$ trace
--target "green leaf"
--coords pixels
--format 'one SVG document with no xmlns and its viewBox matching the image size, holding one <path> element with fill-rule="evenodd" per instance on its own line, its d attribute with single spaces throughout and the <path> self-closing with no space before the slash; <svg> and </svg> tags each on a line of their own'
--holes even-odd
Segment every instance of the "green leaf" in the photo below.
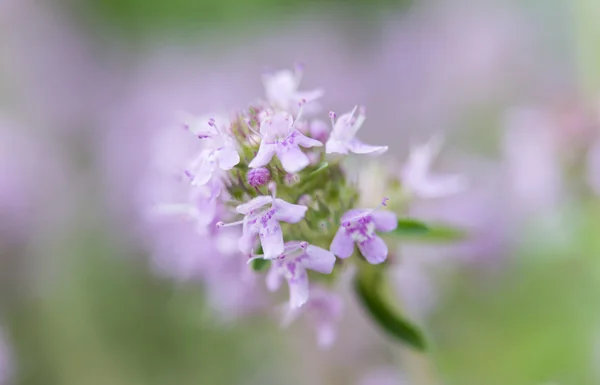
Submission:
<svg viewBox="0 0 600 385">
<path fill-rule="evenodd" d="M 327 162 L 323 162 L 319 167 L 308 175 L 309 178 L 319 174 L 329 167 L 329 165 Z"/>
<path fill-rule="evenodd" d="M 259 258 L 251 261 L 250 264 L 253 270 L 259 272 L 259 271 L 263 271 L 268 267 L 270 266 L 270 260 L 268 260 Z"/>
<path fill-rule="evenodd" d="M 408 345 L 417 350 L 425 350 L 426 347 L 425 340 L 420 330 L 410 322 L 395 312 L 389 304 L 385 302 L 385 298 L 381 289 L 383 278 L 379 268 L 368 265 L 364 265 L 355 280 L 354 287 L 360 301 L 364 308 L 378 325 L 391 336 Z"/>
<path fill-rule="evenodd" d="M 410 235 L 415 234 L 422 234 L 427 233 L 431 230 L 425 223 L 409 218 L 403 219 L 398 219 L 398 226 L 394 232 L 400 234 L 406 234 Z"/>
<path fill-rule="evenodd" d="M 411 240 L 422 242 L 451 242 L 463 240 L 466 238 L 466 233 L 462 230 L 451 226 L 435 224 L 429 224 L 410 218 L 403 218 L 398 220 L 398 226 L 394 231 L 384 234 L 391 237 L 400 238 L 404 241 Z"/>
</svg>

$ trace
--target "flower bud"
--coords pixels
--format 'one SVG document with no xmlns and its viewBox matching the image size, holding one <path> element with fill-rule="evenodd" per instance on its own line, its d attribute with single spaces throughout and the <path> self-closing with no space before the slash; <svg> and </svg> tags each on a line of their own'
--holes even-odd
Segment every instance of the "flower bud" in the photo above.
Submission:
<svg viewBox="0 0 600 385">
<path fill-rule="evenodd" d="M 270 179 L 270 173 L 267 168 L 261 167 L 262 168 L 251 169 L 247 174 L 247 180 L 248 184 L 254 187 L 262 186 L 268 183 Z"/>
</svg>

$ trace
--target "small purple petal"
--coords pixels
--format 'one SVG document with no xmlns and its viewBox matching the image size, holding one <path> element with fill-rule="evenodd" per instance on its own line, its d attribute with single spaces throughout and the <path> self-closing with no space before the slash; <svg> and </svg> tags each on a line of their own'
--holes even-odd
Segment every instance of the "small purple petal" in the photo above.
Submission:
<svg viewBox="0 0 600 385">
<path fill-rule="evenodd" d="M 306 303 L 309 297 L 309 288 L 308 275 L 305 269 L 299 265 L 294 266 L 296 269 L 294 273 L 288 280 L 290 295 L 290 308 L 294 309 L 300 307 Z"/>
<path fill-rule="evenodd" d="M 383 262 L 386 260 L 388 252 L 388 248 L 385 242 L 378 236 L 375 236 L 370 239 L 366 241 L 358 243 L 358 246 L 362 254 L 369 263 L 374 264 L 378 264 Z"/>
<path fill-rule="evenodd" d="M 270 269 L 266 277 L 266 286 L 269 291 L 273 292 L 279 289 L 283 280 L 283 277 L 280 271 L 280 268 L 275 260 L 271 265 Z"/>
<path fill-rule="evenodd" d="M 341 222 L 343 223 L 347 221 L 355 219 L 360 216 L 368 212 L 370 210 L 364 209 L 351 209 L 346 212 L 341 218 Z"/>
<path fill-rule="evenodd" d="M 329 251 L 313 245 L 308 245 L 305 253 L 300 259 L 300 263 L 307 269 L 313 270 L 323 274 L 330 274 L 333 270 L 335 264 L 336 258 L 334 254 Z"/>
<path fill-rule="evenodd" d="M 356 154 L 364 154 L 379 155 L 384 153 L 388 150 L 388 146 L 374 146 L 366 144 L 355 138 L 346 143 L 348 150 Z"/>
<path fill-rule="evenodd" d="M 324 91 L 320 89 L 316 89 L 318 90 L 299 92 L 296 93 L 297 97 L 299 97 L 303 102 L 303 104 L 311 102 L 320 98 L 324 95 Z"/>
<path fill-rule="evenodd" d="M 229 170 L 231 169 L 240 162 L 240 157 L 238 153 L 233 146 L 225 146 L 219 153 L 218 158 L 219 168 L 223 170 Z"/>
<path fill-rule="evenodd" d="M 264 217 L 260 219 L 263 223 L 261 224 L 258 232 L 260 237 L 261 243 L 264 253 L 264 259 L 275 259 L 284 252 L 284 244 L 282 230 L 277 220 L 271 217 Z"/>
<path fill-rule="evenodd" d="M 330 138 L 326 144 L 326 152 L 327 154 L 334 153 L 347 154 L 348 150 L 342 141 L 336 140 L 335 138 L 331 137 Z"/>
<path fill-rule="evenodd" d="M 276 198 L 274 202 L 276 209 L 276 219 L 282 221 L 289 223 L 297 223 L 303 219 L 308 209 L 306 206 L 293 204 L 290 203 L 278 198 Z"/>
<path fill-rule="evenodd" d="M 249 163 L 248 167 L 253 168 L 262 167 L 266 165 L 270 162 L 276 151 L 276 146 L 271 143 L 267 143 L 264 139 L 260 145 L 258 152 L 253 160 Z"/>
<path fill-rule="evenodd" d="M 322 147 L 323 145 L 319 140 L 313 139 L 306 136 L 296 131 L 295 139 L 295 143 L 296 143 L 300 146 L 307 148 L 314 147 Z"/>
<path fill-rule="evenodd" d="M 272 202 L 272 196 L 259 196 L 255 198 L 244 204 L 239 205 L 236 207 L 236 211 L 241 214 L 247 215 L 251 212 L 263 206 Z"/>
<path fill-rule="evenodd" d="M 191 176 L 191 184 L 194 186 L 201 186 L 206 184 L 211 178 L 213 173 L 216 166 L 214 161 L 211 158 L 212 156 L 210 151 L 202 151 L 194 160 L 190 166 L 190 169 L 185 170 L 186 175 Z"/>
<path fill-rule="evenodd" d="M 253 226 L 249 224 L 247 220 L 244 220 L 242 229 L 242 235 L 238 241 L 238 248 L 241 252 L 245 254 L 249 254 L 253 251 L 255 242 L 256 231 Z"/>
<path fill-rule="evenodd" d="M 277 155 L 285 171 L 289 173 L 295 173 L 300 171 L 306 167 L 310 163 L 309 159 L 296 144 L 287 147 L 283 145 L 279 145 L 277 149 Z"/>
<path fill-rule="evenodd" d="M 289 113 L 283 112 L 278 112 L 274 114 L 269 116 L 264 120 L 260 123 L 260 133 L 264 135 L 266 140 L 272 140 L 278 138 L 282 138 L 286 136 L 291 129 L 293 121 L 293 117 Z"/>
<path fill-rule="evenodd" d="M 376 226 L 376 230 L 384 232 L 388 232 L 393 230 L 397 228 L 398 222 L 397 217 L 395 213 L 388 211 L 378 210 L 370 214 Z"/>
<path fill-rule="evenodd" d="M 337 257 L 345 259 L 351 256 L 354 251 L 354 242 L 352 238 L 348 235 L 344 227 L 340 227 L 337 232 L 334 238 L 330 247 L 330 251 L 334 253 Z"/>
</svg>

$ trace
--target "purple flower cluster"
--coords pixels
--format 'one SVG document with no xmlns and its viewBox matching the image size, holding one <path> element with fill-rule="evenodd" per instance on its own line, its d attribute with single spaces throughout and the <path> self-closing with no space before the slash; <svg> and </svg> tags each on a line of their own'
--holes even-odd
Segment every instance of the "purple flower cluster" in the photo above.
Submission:
<svg viewBox="0 0 600 385">
<path fill-rule="evenodd" d="M 381 265 L 388 258 L 388 246 L 377 233 L 394 231 L 398 223 L 397 214 L 386 209 L 388 197 L 375 209 L 355 208 L 360 191 L 346 176 L 341 156 L 349 153 L 379 155 L 387 151 L 388 147 L 365 144 L 356 137 L 365 120 L 365 109 L 357 107 L 339 117 L 330 111 L 331 132 L 321 120 L 311 118 L 319 109 L 315 102 L 322 96 L 322 91 L 299 91 L 300 70 L 264 75 L 267 99 L 242 111 L 196 117 L 186 113 L 170 135 L 187 134 L 186 145 L 161 138 L 158 153 L 166 153 L 154 159 L 161 176 L 152 176 L 151 190 L 162 190 L 162 194 L 156 195 L 149 211 L 154 222 L 168 222 L 171 232 L 161 228 L 152 239 L 161 255 L 156 260 L 166 267 L 165 257 L 180 252 L 176 269 L 160 269 L 180 278 L 201 278 L 208 287 L 209 298 L 233 298 L 235 305 L 228 308 L 242 308 L 249 304 L 263 304 L 264 300 L 256 285 L 257 272 L 249 268 L 261 260 L 270 266 L 266 278 L 266 289 L 276 292 L 285 280 L 289 288 L 289 300 L 284 325 L 306 312 L 315 324 L 319 346 L 330 346 L 336 334 L 334 325 L 341 316 L 342 308 L 340 295 L 330 288 L 338 275 L 327 278 L 337 267 L 343 268 L 346 259 L 355 254 L 355 243 L 365 262 Z M 438 147 L 427 150 L 430 146 L 413 155 L 402 175 L 408 190 L 424 197 L 455 191 L 460 185 L 458 178 L 433 180 L 427 170 Z M 168 189 L 169 181 L 177 186 Z"/>
</svg>

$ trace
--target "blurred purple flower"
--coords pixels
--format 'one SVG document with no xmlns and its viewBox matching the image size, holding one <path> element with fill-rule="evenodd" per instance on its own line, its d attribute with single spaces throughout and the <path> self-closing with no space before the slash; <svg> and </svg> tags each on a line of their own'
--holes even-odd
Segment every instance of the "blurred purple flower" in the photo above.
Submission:
<svg viewBox="0 0 600 385">
<path fill-rule="evenodd" d="M 244 220 L 237 222 L 228 224 L 218 223 L 216 227 L 223 227 L 238 224 L 243 224 L 243 233 L 239 241 L 239 247 L 240 251 L 246 254 L 250 254 L 253 249 L 255 241 L 255 236 L 259 236 L 265 259 L 274 259 L 284 252 L 283 234 L 279 222 L 296 223 L 303 219 L 308 208 L 305 206 L 292 204 L 278 198 L 274 196 L 260 196 L 255 198 L 248 202 L 236 207 L 237 212 L 244 215 Z"/>
<path fill-rule="evenodd" d="M 297 66 L 295 72 L 288 70 L 282 70 L 271 73 L 267 73 L 263 75 L 263 83 L 265 88 L 265 92 L 269 103 L 277 108 L 288 111 L 294 111 L 299 103 L 309 103 L 315 101 L 323 95 L 323 90 L 304 91 L 304 92 L 298 90 L 302 76 L 302 69 Z"/>
<path fill-rule="evenodd" d="M 217 121 L 213 118 L 209 118 L 206 124 L 210 130 L 204 130 L 194 125 L 186 125 L 189 131 L 203 140 L 203 148 L 198 155 L 196 155 L 186 168 L 185 173 L 191 180 L 192 186 L 199 186 L 208 183 L 217 167 L 224 171 L 230 170 L 240 162 L 240 157 L 237 151 L 235 143 L 230 137 L 228 132 L 224 132 L 221 130 L 228 130 L 230 123 L 226 118 L 221 118 Z"/>
<path fill-rule="evenodd" d="M 300 146 L 308 148 L 313 147 L 320 147 L 323 143 L 305 136 L 298 131 L 294 126 L 295 123 L 292 116 L 286 112 L 277 112 L 272 115 L 267 116 L 260 124 L 260 132 L 263 137 L 256 157 L 250 162 L 249 167 L 253 168 L 266 166 L 276 153 L 285 171 L 289 173 L 294 173 L 300 171 L 310 163 L 308 156 L 301 151 Z"/>
<path fill-rule="evenodd" d="M 299 308 L 306 303 L 309 298 L 309 287 L 308 274 L 307 270 L 313 270 L 323 274 L 330 274 L 332 273 L 336 258 L 332 253 L 317 246 L 311 245 L 306 242 L 294 241 L 286 243 L 283 253 L 276 259 L 272 261 L 271 268 L 266 278 L 267 286 L 270 291 L 275 291 L 279 289 L 281 285 L 282 279 L 286 279 L 289 286 L 290 298 L 289 305 L 291 309 Z"/>
<path fill-rule="evenodd" d="M 326 153 L 337 153 L 346 154 L 350 151 L 356 154 L 366 154 L 379 155 L 387 151 L 388 146 L 376 146 L 368 145 L 362 142 L 355 137 L 356 133 L 361 127 L 365 119 L 364 109 L 356 107 L 350 112 L 342 115 L 336 121 L 336 114 L 330 111 L 330 116 L 332 123 L 332 131 L 326 145 Z M 354 116 L 358 108 L 359 110 L 358 116 Z"/>
<path fill-rule="evenodd" d="M 431 169 L 433 161 L 440 151 L 442 140 L 440 136 L 433 136 L 427 143 L 417 147 L 412 148 L 407 162 L 402 169 L 400 177 L 403 189 L 408 195 L 426 199 L 437 198 L 457 193 L 465 189 L 467 183 L 465 177 L 461 175 L 451 175 L 435 176 L 431 174 Z"/>
<path fill-rule="evenodd" d="M 331 244 L 330 250 L 337 256 L 344 259 L 350 257 L 354 251 L 354 243 L 356 242 L 362 255 L 372 264 L 379 264 L 386 260 L 388 253 L 388 248 L 386 244 L 380 237 L 375 234 L 375 231 L 388 232 L 394 230 L 398 224 L 396 214 L 389 211 L 358 209 L 353 209 L 344 214 L 341 219 L 341 224 Z"/>
<path fill-rule="evenodd" d="M 282 321 L 282 325 L 286 327 L 300 316 L 305 313 L 316 332 L 317 344 L 320 349 L 328 349 L 333 345 L 337 337 L 337 327 L 342 315 L 344 302 L 340 295 L 328 290 L 326 290 L 318 286 L 313 286 L 310 290 L 310 295 L 307 295 L 308 300 L 303 307 L 293 307 L 288 309 Z"/>
</svg>

